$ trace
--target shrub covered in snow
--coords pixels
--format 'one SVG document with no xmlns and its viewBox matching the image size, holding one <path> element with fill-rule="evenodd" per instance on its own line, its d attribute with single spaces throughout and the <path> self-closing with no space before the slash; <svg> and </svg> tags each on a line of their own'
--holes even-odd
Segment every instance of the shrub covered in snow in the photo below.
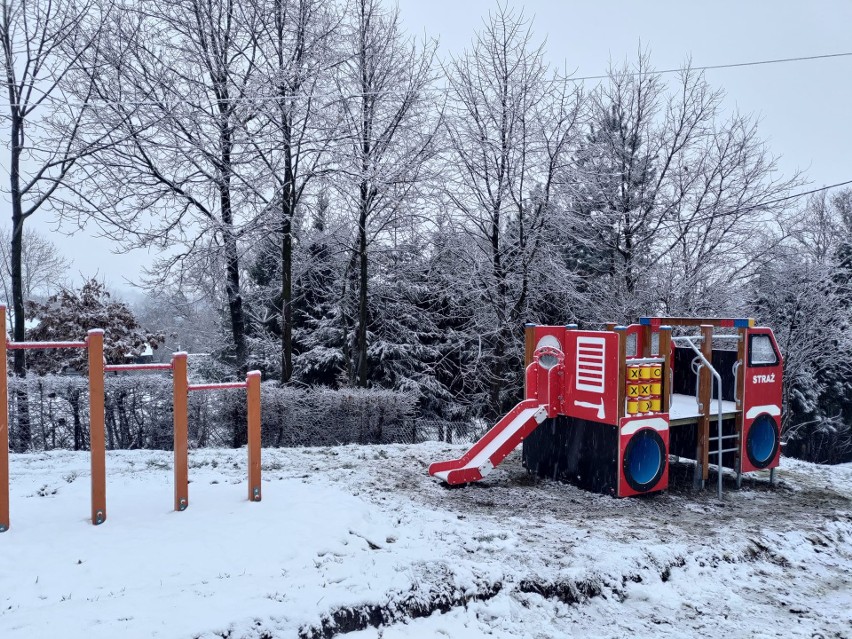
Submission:
<svg viewBox="0 0 852 639">
<path fill-rule="evenodd" d="M 89 329 L 97 328 L 104 329 L 104 354 L 107 362 L 121 364 L 142 354 L 147 348 L 156 349 L 164 339 L 162 335 L 150 333 L 142 329 L 130 309 L 124 303 L 113 300 L 103 284 L 93 279 L 86 282 L 79 291 L 64 289 L 41 303 L 32 300 L 28 303 L 27 316 L 38 320 L 37 324 L 27 331 L 27 338 L 34 341 L 78 341 L 85 338 Z M 85 350 L 72 350 L 54 351 L 32 351 L 27 357 L 29 367 L 39 373 L 86 370 L 87 354 Z"/>
<path fill-rule="evenodd" d="M 338 390 L 316 387 L 305 390 L 279 386 L 274 382 L 262 383 L 262 415 L 264 444 L 278 446 L 326 445 L 354 443 L 365 444 L 378 443 L 409 442 L 414 439 L 411 420 L 417 399 L 411 394 L 382 389 L 360 389 L 350 388 Z"/>
<path fill-rule="evenodd" d="M 290 446 L 410 442 L 416 439 L 412 417 L 416 403 L 414 395 L 387 390 L 351 389 L 334 390 L 322 387 L 306 389 L 282 388 L 272 381 L 262 384 L 262 434 L 264 446 Z M 107 375 L 105 387 L 105 407 L 107 446 L 111 449 L 170 449 L 173 443 L 172 382 L 168 375 Z M 16 405 L 21 390 L 28 398 L 33 450 L 45 450 L 61 448 L 86 449 L 89 441 L 89 413 L 88 382 L 85 377 L 58 375 L 30 376 L 24 379 L 10 377 L 10 422 L 13 437 L 18 424 Z M 234 433 L 246 423 L 245 391 L 232 390 L 221 392 L 191 393 L 189 405 L 189 439 L 192 447 L 229 446 L 235 440 Z"/>
</svg>

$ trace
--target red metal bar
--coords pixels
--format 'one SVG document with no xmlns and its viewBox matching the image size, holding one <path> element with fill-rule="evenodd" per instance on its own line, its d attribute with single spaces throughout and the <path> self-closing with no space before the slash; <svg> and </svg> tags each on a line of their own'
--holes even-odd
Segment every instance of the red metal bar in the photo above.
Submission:
<svg viewBox="0 0 852 639">
<path fill-rule="evenodd" d="M 76 348 L 86 349 L 88 345 L 86 341 L 80 342 L 9 342 L 7 344 L 7 350 L 47 349 Z"/>
<path fill-rule="evenodd" d="M 232 382 L 230 383 L 216 383 L 208 384 L 188 385 L 188 391 L 216 390 L 239 389 L 243 389 L 247 388 L 247 382 Z"/>
<path fill-rule="evenodd" d="M 114 365 L 104 365 L 104 372 L 116 372 L 133 371 L 150 370 L 169 371 L 173 369 L 171 363 L 150 363 L 148 364 L 136 364 Z"/>
</svg>

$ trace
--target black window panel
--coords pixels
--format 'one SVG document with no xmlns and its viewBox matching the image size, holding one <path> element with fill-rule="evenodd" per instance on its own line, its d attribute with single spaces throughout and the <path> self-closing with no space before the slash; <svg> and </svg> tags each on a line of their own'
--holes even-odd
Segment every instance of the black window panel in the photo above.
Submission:
<svg viewBox="0 0 852 639">
<path fill-rule="evenodd" d="M 696 375 L 692 370 L 691 363 L 697 356 L 691 348 L 675 348 L 673 382 L 673 389 L 675 393 L 694 396 L 696 392 Z M 722 399 L 726 401 L 735 401 L 735 377 L 733 367 L 737 359 L 736 351 L 713 350 L 711 362 L 722 378 Z M 716 383 L 714 377 L 712 398 L 717 398 Z"/>
</svg>

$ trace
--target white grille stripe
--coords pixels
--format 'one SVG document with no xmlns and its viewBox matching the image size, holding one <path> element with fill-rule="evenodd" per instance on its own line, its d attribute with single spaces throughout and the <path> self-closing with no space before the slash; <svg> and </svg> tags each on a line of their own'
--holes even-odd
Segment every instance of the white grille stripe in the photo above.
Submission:
<svg viewBox="0 0 852 639">
<path fill-rule="evenodd" d="M 577 344 L 575 378 L 575 389 L 580 390 L 601 393 L 605 391 L 605 339 L 596 337 L 577 337 Z"/>
</svg>

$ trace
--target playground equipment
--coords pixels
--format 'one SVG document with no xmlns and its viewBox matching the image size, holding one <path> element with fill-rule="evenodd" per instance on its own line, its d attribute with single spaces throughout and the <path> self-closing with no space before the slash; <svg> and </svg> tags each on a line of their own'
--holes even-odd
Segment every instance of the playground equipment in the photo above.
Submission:
<svg viewBox="0 0 852 639">
<path fill-rule="evenodd" d="M 753 319 L 654 318 L 641 318 L 638 324 L 623 326 L 607 325 L 607 331 L 579 331 L 576 326 L 526 326 L 526 397 L 459 459 L 431 464 L 429 473 L 452 485 L 476 481 L 485 476 L 521 443 L 524 467 L 540 475 L 566 480 L 588 489 L 621 497 L 663 490 L 668 486 L 668 455 L 695 460 L 695 486 L 706 484 L 711 462 L 717 467 L 717 493 L 721 499 L 723 467 L 735 470 L 739 486 L 742 472 L 770 469 L 771 481 L 780 458 L 782 359 L 770 328 L 755 327 Z M 699 335 L 672 336 L 674 327 L 699 327 Z M 732 334 L 714 334 L 714 328 L 733 329 Z"/>
<path fill-rule="evenodd" d="M 261 412 L 260 371 L 249 371 L 245 382 L 218 383 L 192 385 L 188 383 L 187 352 L 174 353 L 170 363 L 106 365 L 103 354 L 104 331 L 100 329 L 89 330 L 85 342 L 12 342 L 0 338 L 0 532 L 6 532 L 10 526 L 9 475 L 9 429 L 7 363 L 7 350 L 78 348 L 88 350 L 89 407 L 90 411 L 91 508 L 91 523 L 98 525 L 106 521 L 105 417 L 104 400 L 104 377 L 106 372 L 171 371 L 173 380 L 174 466 L 174 510 L 183 512 L 189 505 L 188 482 L 188 394 L 193 391 L 241 389 L 247 390 L 248 454 L 248 501 L 261 501 L 261 468 L 260 445 Z M 6 327 L 6 307 L 0 304 L 0 327 Z"/>
</svg>

